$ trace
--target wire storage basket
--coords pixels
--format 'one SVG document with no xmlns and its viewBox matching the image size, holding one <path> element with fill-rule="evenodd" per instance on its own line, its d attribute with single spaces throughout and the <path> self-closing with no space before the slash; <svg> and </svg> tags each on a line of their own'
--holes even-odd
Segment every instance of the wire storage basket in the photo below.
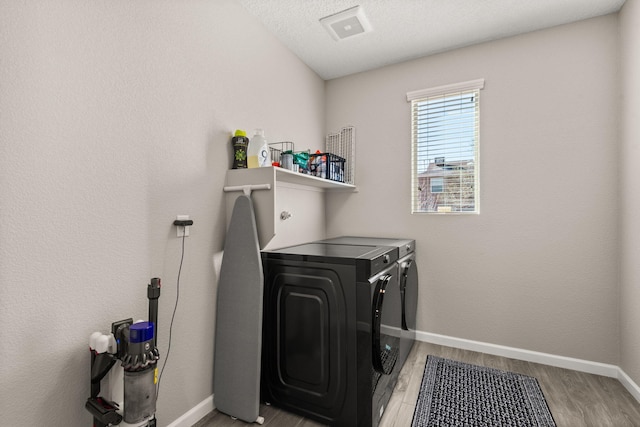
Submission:
<svg viewBox="0 0 640 427">
<path fill-rule="evenodd" d="M 294 142 L 283 142 L 269 143 L 270 154 L 272 162 L 277 162 L 281 165 L 281 156 L 283 152 L 289 151 L 293 152 L 294 148 Z"/>
<path fill-rule="evenodd" d="M 325 145 L 326 143 L 326 151 L 334 154 L 344 159 L 344 164 L 343 168 L 344 178 L 342 182 L 349 184 L 355 185 L 355 127 L 351 126 L 346 126 L 336 133 L 331 133 L 326 136 Z"/>
<path fill-rule="evenodd" d="M 345 176 L 344 172 L 345 168 L 345 159 L 332 153 L 316 153 L 314 154 L 310 154 L 309 161 L 309 170 L 311 175 L 330 180 L 340 182 L 345 182 Z"/>
</svg>

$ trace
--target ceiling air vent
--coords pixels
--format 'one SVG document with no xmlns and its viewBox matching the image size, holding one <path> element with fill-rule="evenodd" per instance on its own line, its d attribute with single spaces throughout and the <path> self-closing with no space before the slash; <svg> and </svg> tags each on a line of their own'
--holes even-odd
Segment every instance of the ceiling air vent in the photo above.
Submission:
<svg viewBox="0 0 640 427">
<path fill-rule="evenodd" d="M 338 41 L 361 34 L 371 31 L 371 26 L 366 17 L 361 6 L 356 6 L 320 19 L 320 21 L 334 40 Z"/>
</svg>

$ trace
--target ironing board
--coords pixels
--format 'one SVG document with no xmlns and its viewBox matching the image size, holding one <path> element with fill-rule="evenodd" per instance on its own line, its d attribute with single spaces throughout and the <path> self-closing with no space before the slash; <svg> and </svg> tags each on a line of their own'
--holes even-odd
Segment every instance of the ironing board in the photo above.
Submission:
<svg viewBox="0 0 640 427">
<path fill-rule="evenodd" d="M 216 314 L 214 364 L 214 404 L 217 410 L 246 422 L 263 424 L 264 419 L 259 416 L 261 359 L 263 298 L 263 273 L 253 204 L 249 195 L 244 194 L 237 197 L 226 237 L 219 279 Z"/>
</svg>

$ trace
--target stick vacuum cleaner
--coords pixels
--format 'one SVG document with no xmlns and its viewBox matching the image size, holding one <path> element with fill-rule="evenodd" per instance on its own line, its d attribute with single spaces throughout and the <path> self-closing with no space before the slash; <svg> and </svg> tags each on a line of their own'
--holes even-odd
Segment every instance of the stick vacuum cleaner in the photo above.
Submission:
<svg viewBox="0 0 640 427">
<path fill-rule="evenodd" d="M 130 318 L 112 323 L 110 334 L 103 334 L 95 331 L 90 337 L 91 371 L 91 395 L 84 406 L 93 415 L 93 427 L 105 427 L 117 425 L 139 427 L 156 427 L 156 407 L 159 353 L 157 347 L 157 322 L 161 280 L 157 278 L 153 278 L 147 288 L 147 296 L 149 300 L 149 320 L 135 322 Z M 101 382 L 106 376 L 109 384 L 103 397 L 101 394 Z M 117 361 L 122 362 L 112 370 Z"/>
</svg>

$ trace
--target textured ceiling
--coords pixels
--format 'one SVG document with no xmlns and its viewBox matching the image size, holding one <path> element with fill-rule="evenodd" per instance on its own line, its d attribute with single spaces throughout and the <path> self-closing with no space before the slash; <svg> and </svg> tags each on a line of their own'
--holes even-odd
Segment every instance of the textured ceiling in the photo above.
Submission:
<svg viewBox="0 0 640 427">
<path fill-rule="evenodd" d="M 263 23 L 267 29 L 321 77 L 326 80 L 461 47 L 616 12 L 621 8 L 625 0 L 235 0 Z M 320 24 L 319 19 L 352 7 L 360 4 L 373 29 L 372 32 L 336 42 Z"/>
</svg>

